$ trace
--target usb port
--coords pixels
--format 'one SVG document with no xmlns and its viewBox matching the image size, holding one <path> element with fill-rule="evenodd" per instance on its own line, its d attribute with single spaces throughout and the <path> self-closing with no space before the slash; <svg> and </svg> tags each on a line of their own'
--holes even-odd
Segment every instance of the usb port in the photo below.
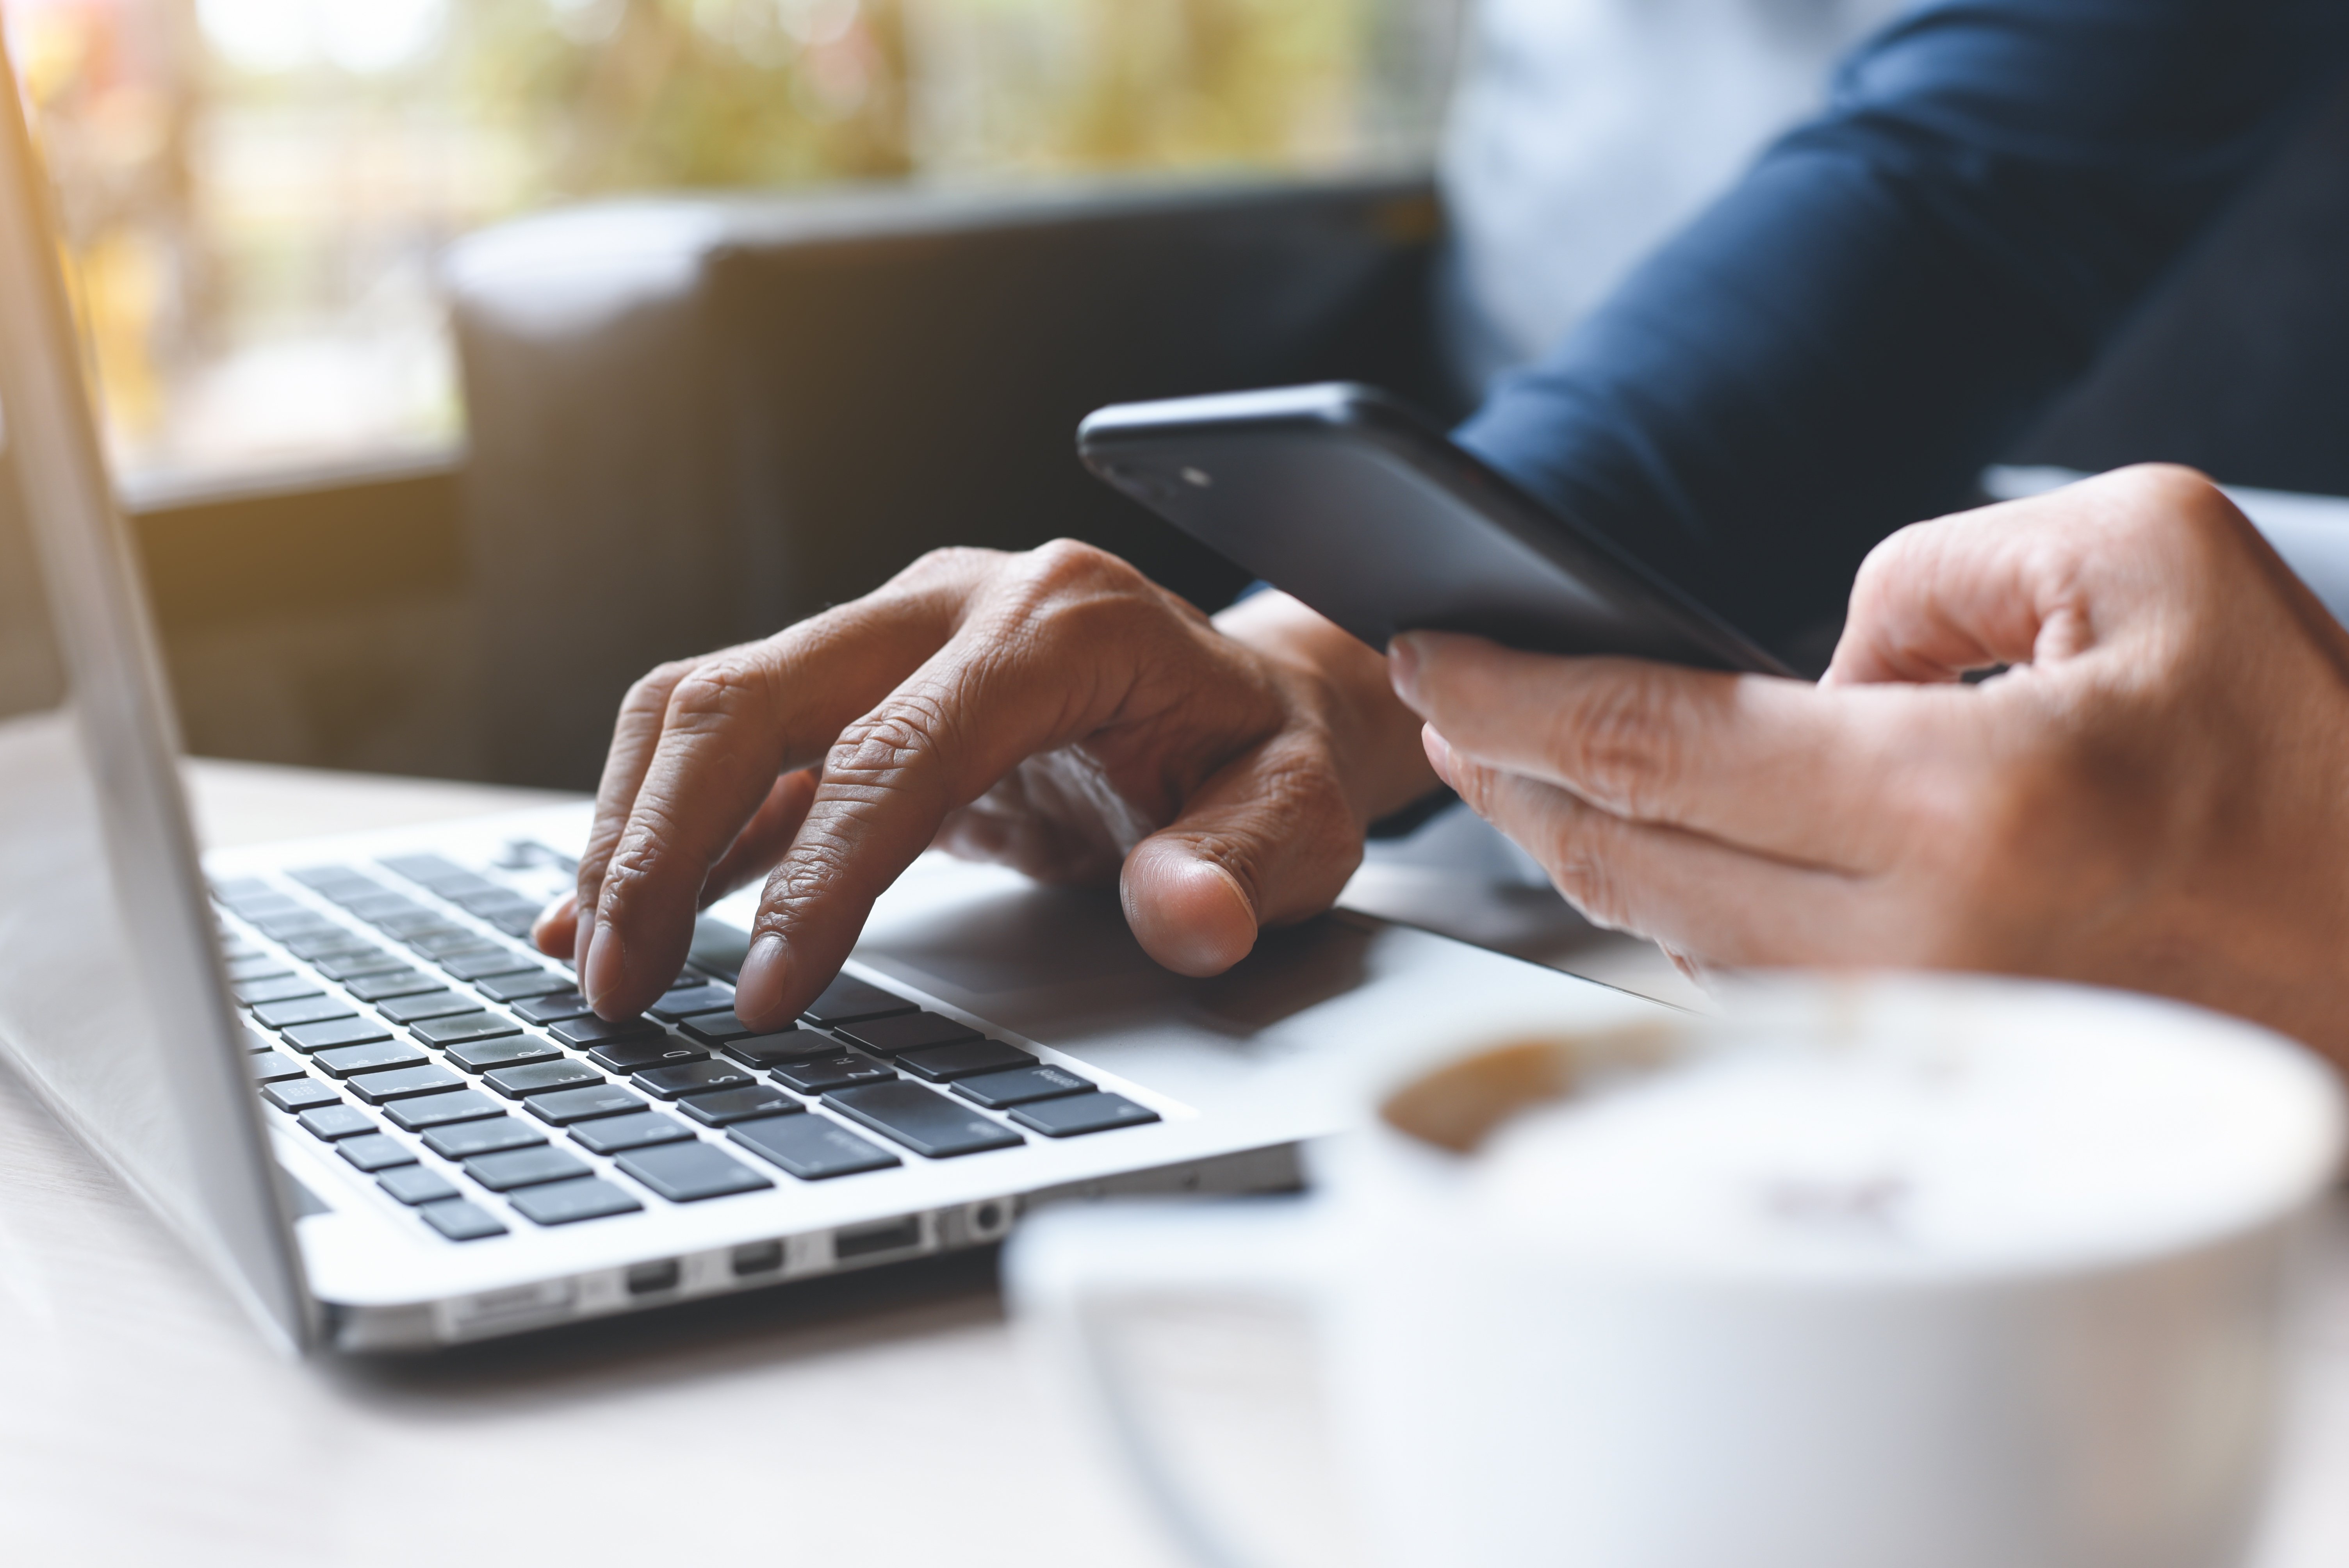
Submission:
<svg viewBox="0 0 2349 1568">
<path fill-rule="evenodd" d="M 626 1272 L 626 1289 L 631 1295 L 642 1295 L 674 1289 L 678 1284 L 681 1275 L 680 1264 L 676 1259 L 643 1264 L 631 1266 Z"/>
<path fill-rule="evenodd" d="M 773 1272 L 781 1268 L 784 1261 L 784 1244 L 780 1239 L 759 1243 L 745 1244 L 735 1248 L 732 1256 L 732 1272 L 738 1276 Z"/>
<path fill-rule="evenodd" d="M 898 1220 L 842 1229 L 833 1235 L 835 1258 L 847 1259 L 917 1246 L 921 1240 L 920 1215 L 907 1215 Z"/>
</svg>

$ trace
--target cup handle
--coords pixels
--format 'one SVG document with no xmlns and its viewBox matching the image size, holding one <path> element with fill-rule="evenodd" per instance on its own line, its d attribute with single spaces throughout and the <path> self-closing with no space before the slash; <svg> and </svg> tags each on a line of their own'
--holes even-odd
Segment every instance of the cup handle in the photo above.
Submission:
<svg viewBox="0 0 2349 1568">
<path fill-rule="evenodd" d="M 1109 1330 L 1121 1304 L 1171 1297 L 1240 1297 L 1284 1302 L 1311 1312 L 1330 1273 L 1328 1226 L 1319 1203 L 1309 1198 L 1257 1198 L 1196 1202 L 1132 1201 L 1055 1208 L 1025 1220 L 1006 1251 L 1006 1285 L 1030 1352 L 1072 1390 L 1103 1431 L 1150 1506 L 1185 1553 L 1208 1568 L 1254 1568 L 1260 1559 L 1237 1548 L 1229 1532 L 1196 1504 L 1177 1480 L 1158 1435 L 1143 1418 Z"/>
</svg>

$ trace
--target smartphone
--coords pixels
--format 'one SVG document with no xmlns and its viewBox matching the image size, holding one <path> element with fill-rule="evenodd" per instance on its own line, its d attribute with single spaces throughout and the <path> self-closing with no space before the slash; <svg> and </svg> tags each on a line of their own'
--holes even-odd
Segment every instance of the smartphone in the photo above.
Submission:
<svg viewBox="0 0 2349 1568">
<path fill-rule="evenodd" d="M 1420 628 L 1473 633 L 1528 652 L 1630 655 L 1707 668 L 1793 675 L 1780 660 L 1601 534 L 1528 495 L 1389 394 L 1356 383 L 1327 384 L 1110 406 L 1085 418 L 1077 435 L 1080 458 L 1092 472 L 1245 569 L 1289 593 L 1381 652 L 1394 633 Z"/>
</svg>

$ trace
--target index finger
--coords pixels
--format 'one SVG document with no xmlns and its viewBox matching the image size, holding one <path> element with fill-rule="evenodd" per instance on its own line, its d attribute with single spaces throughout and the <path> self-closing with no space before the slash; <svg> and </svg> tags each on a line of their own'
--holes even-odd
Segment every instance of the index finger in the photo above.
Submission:
<svg viewBox="0 0 2349 1568">
<path fill-rule="evenodd" d="M 1901 809 L 1899 791 L 1887 787 L 1899 767 L 1910 725 L 1901 700 L 1927 694 L 1901 688 L 1851 688 L 1832 692 L 1779 677 L 1708 672 L 1633 659 L 1560 657 L 1516 652 L 1471 636 L 1422 632 L 1395 639 L 1397 692 L 1456 750 L 1479 762 L 1557 786 L 1620 819 L 1682 828 L 1803 863 L 1856 872 L 1874 860 L 1876 827 Z"/>
<path fill-rule="evenodd" d="M 583 897 L 582 931 L 592 917 L 594 933 L 580 944 L 579 982 L 584 996 L 605 1016 L 624 1016 L 649 1003 L 683 962 L 708 877 L 785 772 L 817 765 L 833 738 L 944 641 L 951 630 L 961 584 L 952 571 L 931 570 L 909 583 L 826 613 L 765 640 L 698 661 L 669 685 L 657 737 L 645 756 L 589 905 Z"/>
</svg>

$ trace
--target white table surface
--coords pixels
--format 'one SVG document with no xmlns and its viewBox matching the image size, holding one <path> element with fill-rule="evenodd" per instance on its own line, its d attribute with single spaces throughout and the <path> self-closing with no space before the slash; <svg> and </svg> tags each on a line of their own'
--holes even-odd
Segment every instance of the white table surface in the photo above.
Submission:
<svg viewBox="0 0 2349 1568">
<path fill-rule="evenodd" d="M 1083 1433 L 1029 1381 L 1008 1333 L 988 1257 L 964 1255 L 491 1343 L 419 1361 L 277 1360 L 166 1233 L 8 1078 L 0 1074 L 0 1555 L 16 1563 L 336 1568 L 358 1564 L 624 1563 L 720 1558 L 787 1564 L 1176 1568 L 1171 1553 L 1095 1467 Z M 1178 1325 L 1155 1358 L 1176 1371 L 1183 1431 L 1218 1462 L 1235 1502 L 1306 1562 L 1344 1562 L 1314 1449 L 1311 1387 L 1294 1329 L 1230 1313 Z M 2349 1211 L 2334 1212 L 2298 1378 L 2303 1394 L 2261 1568 L 2343 1568 L 2349 1556 Z M 423 820 L 532 803 L 522 792 L 199 762 L 189 770 L 202 825 L 215 844 Z"/>
</svg>

